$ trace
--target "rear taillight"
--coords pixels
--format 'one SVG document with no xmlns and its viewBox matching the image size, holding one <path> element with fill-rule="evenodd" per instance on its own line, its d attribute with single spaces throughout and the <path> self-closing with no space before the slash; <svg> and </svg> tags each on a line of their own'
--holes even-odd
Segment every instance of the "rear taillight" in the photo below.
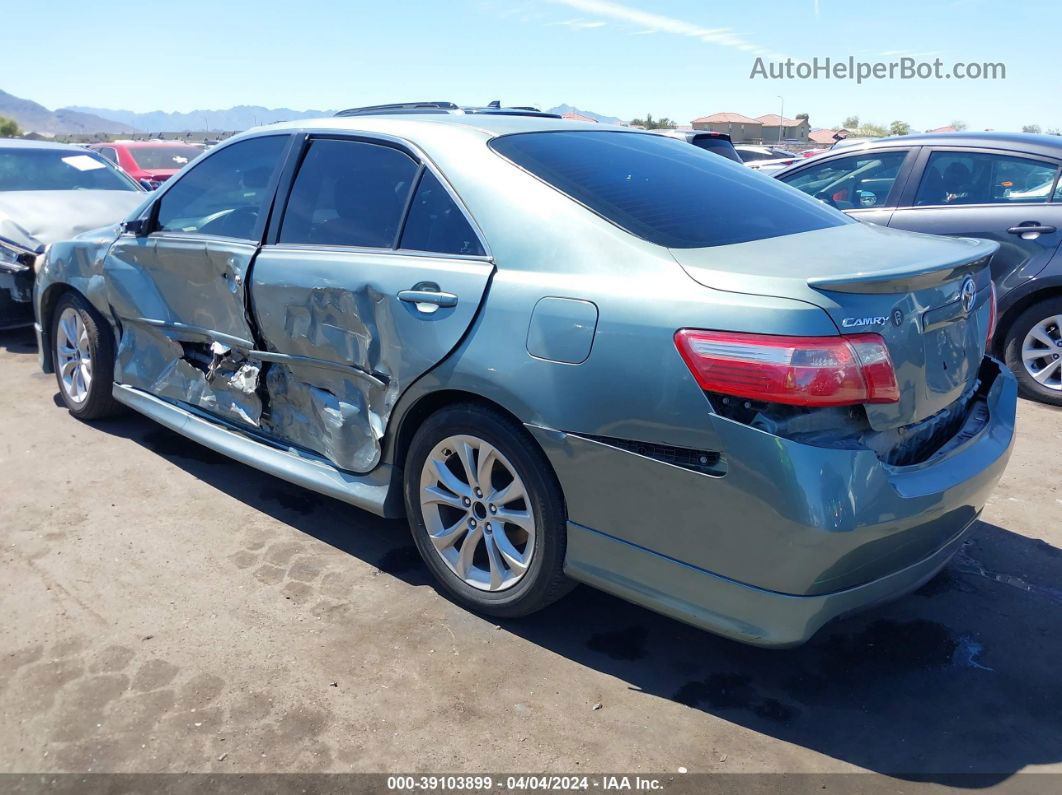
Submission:
<svg viewBox="0 0 1062 795">
<path fill-rule="evenodd" d="M 754 400 L 805 406 L 834 406 L 867 403 L 898 402 L 899 390 L 893 365 L 883 338 L 877 334 L 825 337 L 797 337 L 683 329 L 675 333 L 676 347 L 702 389 Z"/>
<path fill-rule="evenodd" d="M 991 349 L 993 337 L 995 332 L 998 318 L 997 298 L 997 294 L 994 281 L 990 281 L 990 293 L 989 306 L 990 310 L 989 319 L 988 330 L 986 338 L 986 352 Z"/>
</svg>

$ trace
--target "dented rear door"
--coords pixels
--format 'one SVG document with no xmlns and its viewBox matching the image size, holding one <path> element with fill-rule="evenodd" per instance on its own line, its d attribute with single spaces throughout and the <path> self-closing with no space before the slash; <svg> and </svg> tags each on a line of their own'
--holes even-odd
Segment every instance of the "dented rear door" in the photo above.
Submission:
<svg viewBox="0 0 1062 795">
<path fill-rule="evenodd" d="M 266 404 L 261 427 L 287 443 L 321 454 L 341 469 L 366 473 L 380 461 L 381 442 L 393 407 L 406 387 L 449 354 L 465 334 L 483 298 L 493 267 L 473 224 L 445 183 L 410 150 L 393 142 L 325 137 L 309 140 L 273 241 L 262 249 L 254 266 L 250 295 L 254 318 L 266 350 L 262 352 Z"/>
</svg>

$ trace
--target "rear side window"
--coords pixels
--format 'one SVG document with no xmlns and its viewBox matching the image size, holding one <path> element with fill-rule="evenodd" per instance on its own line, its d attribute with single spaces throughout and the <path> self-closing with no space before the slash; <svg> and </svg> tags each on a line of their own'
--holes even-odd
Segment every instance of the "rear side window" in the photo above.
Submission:
<svg viewBox="0 0 1062 795">
<path fill-rule="evenodd" d="M 294 182 L 280 231 L 279 242 L 286 243 L 386 248 L 394 246 L 402 216 L 419 165 L 404 153 L 391 147 L 364 142 L 321 139 L 311 143 Z"/>
<path fill-rule="evenodd" d="M 938 151 L 931 154 L 919 187 L 915 203 L 920 206 L 1013 203 L 1043 203 L 1048 201 L 1055 182 L 1057 167 L 1046 162 L 1018 157 L 975 152 L 956 152 Z"/>
<path fill-rule="evenodd" d="M 678 248 L 697 248 L 745 242 L 832 227 L 856 221 L 772 179 L 693 146 L 661 136 L 640 133 L 563 131 L 512 134 L 492 140 L 494 150 L 606 219 L 638 237 L 663 246 Z"/>
<path fill-rule="evenodd" d="M 162 231 L 221 236 L 253 240 L 270 204 L 272 179 L 279 167 L 288 141 L 287 136 L 268 136 L 248 139 L 219 149 L 207 156 L 189 171 L 183 173 L 161 197 L 157 217 L 157 229 Z"/>
<path fill-rule="evenodd" d="M 481 256 L 485 253 L 474 231 L 460 210 L 432 172 L 425 170 L 416 191 L 403 232 L 400 245 L 402 249 L 460 255 Z"/>
</svg>

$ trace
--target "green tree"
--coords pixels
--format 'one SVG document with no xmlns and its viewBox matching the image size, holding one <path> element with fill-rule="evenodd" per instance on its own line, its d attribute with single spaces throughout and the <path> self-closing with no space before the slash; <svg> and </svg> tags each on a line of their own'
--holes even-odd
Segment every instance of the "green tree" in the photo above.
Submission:
<svg viewBox="0 0 1062 795">
<path fill-rule="evenodd" d="M 21 136 L 21 131 L 18 125 L 14 120 L 1 116 L 0 117 L 0 137 L 5 138 L 12 138 Z"/>
<path fill-rule="evenodd" d="M 910 125 L 906 122 L 898 120 L 891 122 L 889 130 L 892 135 L 901 136 L 909 134 L 910 130 Z"/>
<path fill-rule="evenodd" d="M 860 127 L 860 119 L 858 115 L 853 115 L 846 118 L 841 126 L 845 129 L 852 130 Z"/>
<path fill-rule="evenodd" d="M 867 121 L 863 121 L 861 125 L 850 131 L 854 134 L 861 137 L 885 137 L 888 133 L 888 129 L 882 125 L 877 123 Z"/>
<path fill-rule="evenodd" d="M 963 131 L 967 129 L 967 122 L 960 120 L 956 120 L 951 122 L 951 127 L 958 131 Z"/>
<path fill-rule="evenodd" d="M 1030 125 L 1024 125 L 1022 128 L 1022 132 L 1027 133 L 1033 133 L 1038 134 L 1042 132 L 1040 125 L 1036 124 Z"/>
<path fill-rule="evenodd" d="M 648 130 L 657 129 L 674 129 L 676 126 L 675 122 L 666 117 L 662 117 L 658 119 L 654 119 L 651 114 L 647 114 L 645 119 L 634 119 L 630 121 L 631 125 L 641 127 Z"/>
<path fill-rule="evenodd" d="M 798 113 L 795 117 L 796 120 L 809 120 L 809 117 L 810 118 L 808 113 Z"/>
</svg>

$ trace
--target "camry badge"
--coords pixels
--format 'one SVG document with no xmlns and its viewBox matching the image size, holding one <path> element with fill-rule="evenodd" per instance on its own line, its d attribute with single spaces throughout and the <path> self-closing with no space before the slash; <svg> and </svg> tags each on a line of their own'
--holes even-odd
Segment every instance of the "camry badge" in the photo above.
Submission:
<svg viewBox="0 0 1062 795">
<path fill-rule="evenodd" d="M 870 326 L 871 325 L 882 325 L 889 319 L 883 316 L 875 316 L 873 317 L 852 318 L 852 317 L 842 319 L 842 327 L 846 328 Z"/>
<path fill-rule="evenodd" d="M 963 282 L 960 291 L 960 301 L 964 312 L 969 314 L 973 307 L 976 296 L 976 287 L 973 279 L 968 276 Z"/>
</svg>

